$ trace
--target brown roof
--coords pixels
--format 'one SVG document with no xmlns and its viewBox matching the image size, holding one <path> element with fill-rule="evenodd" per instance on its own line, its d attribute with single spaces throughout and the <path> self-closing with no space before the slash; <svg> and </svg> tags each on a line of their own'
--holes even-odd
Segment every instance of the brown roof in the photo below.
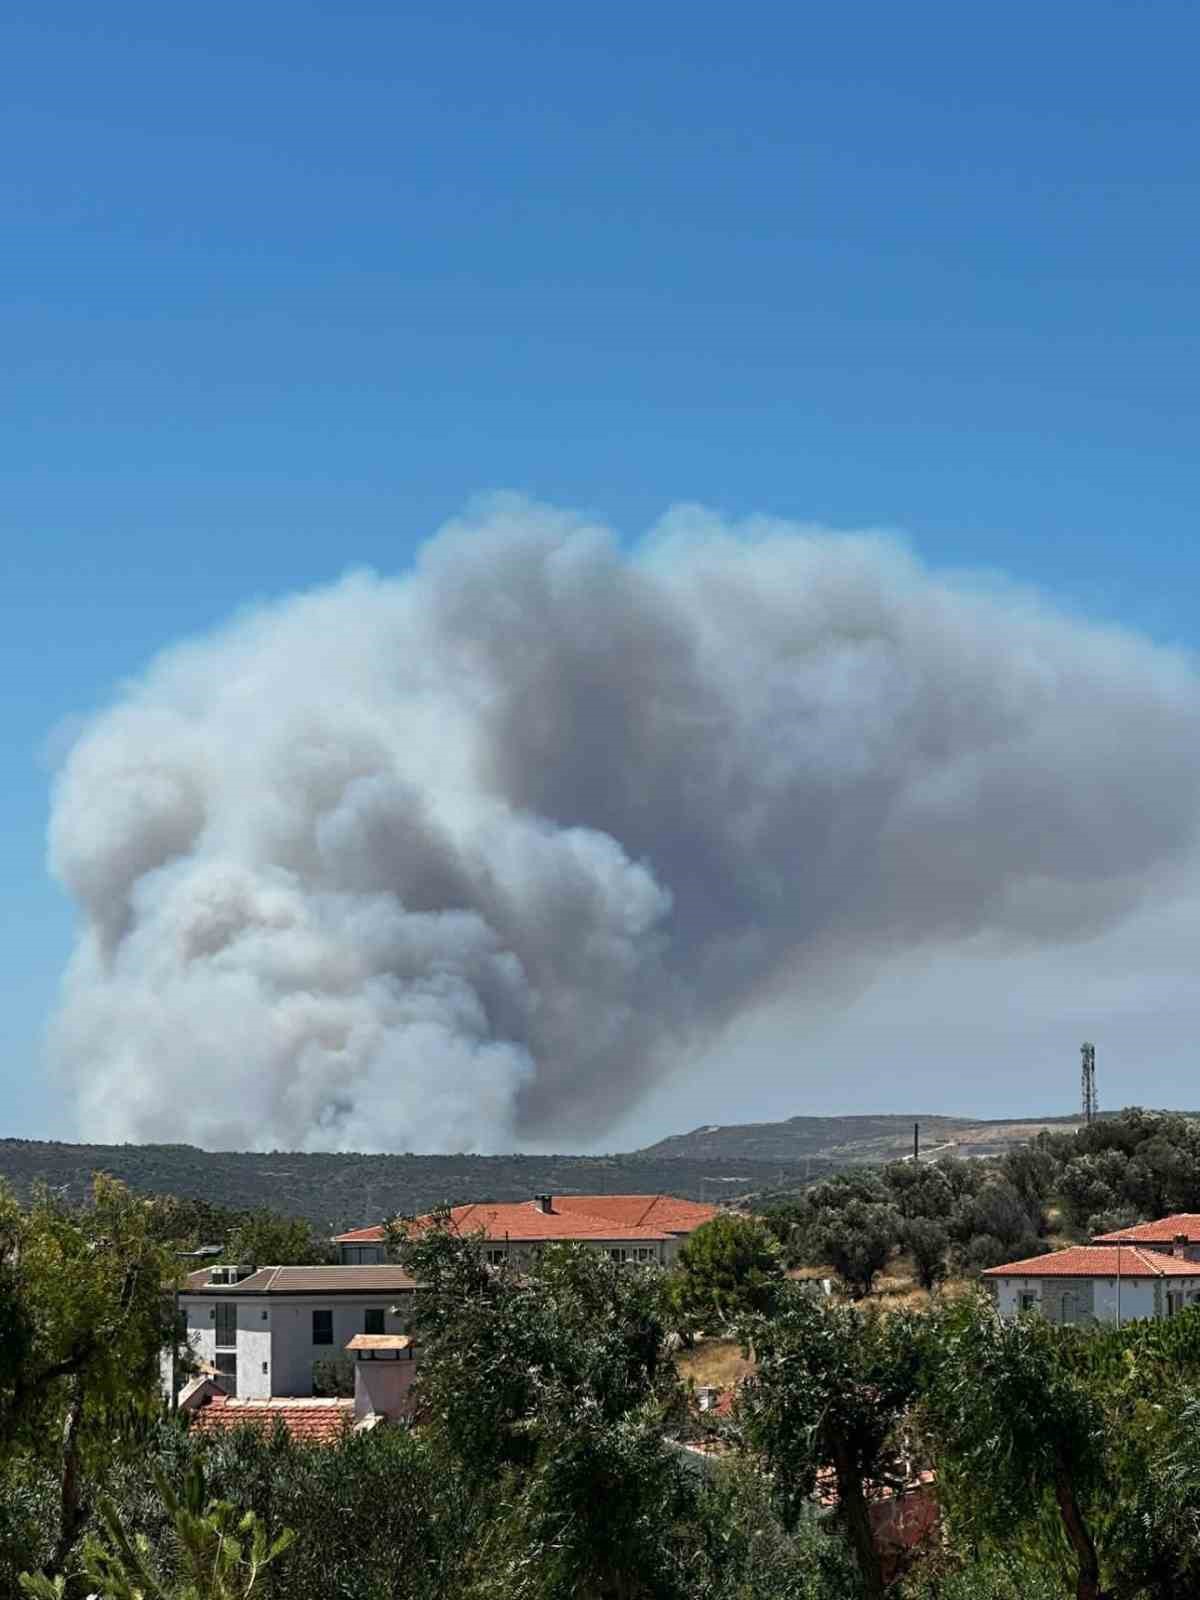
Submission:
<svg viewBox="0 0 1200 1600">
<path fill-rule="evenodd" d="M 1132 1278 L 1184 1278 L 1200 1279 L 1200 1263 L 1182 1261 L 1155 1252 L 1122 1245 L 1083 1245 L 1071 1247 L 1044 1255 L 987 1269 L 982 1277 L 1056 1277 L 1063 1276 L 1114 1279 L 1118 1276 Z"/>
<path fill-rule="evenodd" d="M 353 1423 L 353 1401 L 344 1399 L 272 1399 L 268 1400 L 230 1399 L 218 1394 L 193 1414 L 192 1427 L 208 1432 L 249 1426 L 272 1431 L 280 1421 L 296 1441 L 323 1444 L 335 1442 Z"/>
<path fill-rule="evenodd" d="M 352 1337 L 344 1349 L 355 1351 L 392 1350 L 405 1350 L 414 1345 L 416 1341 L 411 1336 L 395 1334 L 376 1334 L 358 1333 Z"/>
<path fill-rule="evenodd" d="M 1126 1242 L 1131 1244 L 1148 1243 L 1172 1243 L 1180 1235 L 1185 1236 L 1189 1243 L 1200 1243 L 1200 1214 L 1181 1213 L 1095 1236 L 1094 1243 Z"/>
<path fill-rule="evenodd" d="M 487 1240 L 502 1242 L 557 1241 L 599 1239 L 621 1242 L 661 1242 L 681 1234 L 687 1234 L 719 1214 L 717 1207 L 660 1194 L 656 1195 L 554 1195 L 549 1212 L 543 1212 L 535 1200 L 511 1203 L 470 1204 L 455 1207 L 450 1210 L 451 1227 L 462 1234 L 482 1233 Z M 383 1224 L 353 1230 L 338 1236 L 337 1243 L 379 1242 L 385 1237 Z M 417 1220 L 426 1224 L 432 1219 L 427 1216 Z"/>
<path fill-rule="evenodd" d="M 235 1285 L 210 1284 L 206 1268 L 187 1275 L 187 1292 L 221 1294 L 319 1295 L 376 1293 L 381 1294 L 399 1293 L 416 1288 L 415 1280 L 399 1266 L 392 1264 L 359 1266 L 281 1266 L 261 1268 Z"/>
</svg>

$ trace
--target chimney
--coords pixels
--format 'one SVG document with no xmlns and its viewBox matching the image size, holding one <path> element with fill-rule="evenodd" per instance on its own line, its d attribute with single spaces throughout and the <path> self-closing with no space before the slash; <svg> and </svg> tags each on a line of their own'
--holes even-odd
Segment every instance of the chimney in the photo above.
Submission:
<svg viewBox="0 0 1200 1600">
<path fill-rule="evenodd" d="M 1182 1260 L 1187 1259 L 1188 1237 L 1186 1233 L 1178 1233 L 1173 1237 L 1172 1255 L 1176 1258 Z"/>
<path fill-rule="evenodd" d="M 534 1204 L 539 1211 L 544 1214 L 550 1214 L 552 1210 L 553 1195 L 549 1194 L 538 1194 L 534 1196 Z"/>
</svg>

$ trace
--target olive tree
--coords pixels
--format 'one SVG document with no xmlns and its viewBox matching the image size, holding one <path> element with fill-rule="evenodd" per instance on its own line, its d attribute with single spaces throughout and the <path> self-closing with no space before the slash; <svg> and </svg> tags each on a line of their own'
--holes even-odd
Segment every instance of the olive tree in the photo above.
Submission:
<svg viewBox="0 0 1200 1600">
<path fill-rule="evenodd" d="M 757 1373 L 742 1386 L 738 1416 L 747 1442 L 773 1477 L 785 1515 L 793 1525 L 810 1502 L 819 1482 L 826 1479 L 836 1488 L 837 1512 L 855 1556 L 867 1600 L 878 1600 L 885 1590 L 881 1556 L 871 1524 L 868 1500 L 873 1489 L 906 1482 L 900 1430 L 919 1391 L 923 1326 L 909 1315 L 827 1304 L 800 1287 L 788 1288 L 772 1318 L 751 1318 L 742 1327 L 746 1348 L 757 1360 Z"/>
<path fill-rule="evenodd" d="M 161 1405 L 159 1356 L 174 1335 L 171 1285 L 175 1264 L 154 1235 L 150 1205 L 131 1196 L 122 1184 L 100 1175 L 95 1181 L 92 1206 L 81 1213 L 72 1212 L 44 1191 L 24 1210 L 10 1193 L 0 1188 L 0 1455 L 7 1473 L 18 1472 L 22 1461 L 49 1464 L 58 1480 L 54 1538 L 45 1565 L 49 1575 L 63 1570 L 82 1533 L 96 1484 L 117 1453 L 136 1449 L 139 1430 Z"/>
</svg>

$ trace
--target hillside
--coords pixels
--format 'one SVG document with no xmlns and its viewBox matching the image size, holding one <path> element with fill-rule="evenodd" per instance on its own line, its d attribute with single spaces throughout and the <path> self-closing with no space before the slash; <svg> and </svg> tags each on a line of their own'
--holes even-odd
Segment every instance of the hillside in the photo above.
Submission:
<svg viewBox="0 0 1200 1600">
<path fill-rule="evenodd" d="M 688 1133 L 671 1136 L 638 1152 L 642 1158 L 805 1163 L 834 1167 L 881 1163 L 911 1154 L 914 1122 L 921 1124 L 921 1156 L 950 1155 L 969 1157 L 996 1155 L 1035 1136 L 1044 1129 L 1069 1133 L 1079 1126 L 1078 1116 L 989 1121 L 942 1115 L 879 1115 L 826 1117 L 799 1116 L 777 1122 L 701 1126 Z"/>
<path fill-rule="evenodd" d="M 60 1189 L 73 1202 L 84 1200 L 94 1171 L 109 1172 L 142 1193 L 174 1193 L 238 1209 L 262 1206 L 307 1219 L 319 1229 L 334 1231 L 394 1214 L 423 1210 L 443 1201 L 520 1200 L 538 1192 L 666 1192 L 713 1202 L 771 1189 L 793 1187 L 845 1167 L 894 1160 L 910 1154 L 914 1119 L 922 1124 L 922 1154 L 995 1155 L 1046 1128 L 1070 1131 L 1078 1122 L 1071 1117 L 989 1122 L 946 1116 L 795 1117 L 783 1122 L 704 1126 L 632 1153 L 598 1156 L 349 1154 L 276 1152 L 211 1152 L 187 1145 L 91 1145 L 0 1138 L 0 1173 L 22 1197 L 39 1181 Z"/>
<path fill-rule="evenodd" d="M 333 1231 L 372 1222 L 386 1216 L 423 1210 L 443 1201 L 522 1200 L 538 1192 L 667 1192 L 712 1202 L 775 1186 L 801 1183 L 807 1172 L 788 1163 L 648 1155 L 581 1156 L 559 1155 L 451 1156 L 208 1152 L 188 1145 L 88 1145 L 0 1139 L 0 1173 L 22 1197 L 39 1181 L 60 1189 L 74 1203 L 85 1199 L 93 1172 L 100 1170 L 124 1180 L 134 1191 L 200 1198 L 234 1209 L 261 1207 L 306 1218 L 319 1229 Z"/>
</svg>

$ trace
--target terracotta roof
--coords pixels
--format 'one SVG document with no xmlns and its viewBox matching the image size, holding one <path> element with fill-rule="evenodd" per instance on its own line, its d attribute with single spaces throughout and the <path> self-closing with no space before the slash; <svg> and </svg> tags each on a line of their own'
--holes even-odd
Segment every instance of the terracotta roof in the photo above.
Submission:
<svg viewBox="0 0 1200 1600">
<path fill-rule="evenodd" d="M 1200 1243 L 1200 1214 L 1182 1213 L 1116 1230 L 1095 1237 L 1093 1243 L 1127 1242 L 1132 1244 L 1145 1243 L 1173 1243 L 1178 1235 L 1185 1235 L 1189 1243 Z"/>
<path fill-rule="evenodd" d="M 664 1194 L 648 1195 L 566 1195 L 554 1197 L 553 1204 L 556 1209 L 569 1213 L 582 1213 L 616 1222 L 662 1229 L 669 1233 L 690 1233 L 719 1214 L 717 1207 Z"/>
<path fill-rule="evenodd" d="M 243 1400 L 216 1396 L 193 1415 L 192 1427 L 209 1432 L 248 1426 L 272 1430 L 280 1420 L 296 1441 L 323 1444 L 335 1442 L 353 1423 L 353 1401 L 346 1399 L 297 1399 Z"/>
<path fill-rule="evenodd" d="M 262 1268 L 235 1285 L 210 1284 L 207 1268 L 187 1274 L 187 1290 L 192 1293 L 271 1295 L 350 1294 L 376 1293 L 385 1295 L 415 1289 L 415 1280 L 396 1264 L 359 1266 L 281 1266 Z"/>
<path fill-rule="evenodd" d="M 377 1224 L 352 1230 L 335 1236 L 334 1243 L 371 1243 L 380 1242 L 384 1239 L 385 1230 L 382 1224 Z"/>
<path fill-rule="evenodd" d="M 1151 1251 L 1123 1245 L 1080 1245 L 1044 1255 L 987 1269 L 982 1277 L 1089 1277 L 1110 1279 L 1118 1276 L 1130 1278 L 1180 1277 L 1200 1279 L 1200 1263 L 1186 1262 Z"/>
<path fill-rule="evenodd" d="M 388 1350 L 404 1350 L 410 1348 L 416 1342 L 411 1336 L 394 1334 L 376 1334 L 358 1333 L 352 1337 L 344 1349 L 355 1351 Z"/>
<path fill-rule="evenodd" d="M 543 1212 L 535 1200 L 511 1203 L 473 1204 L 451 1208 L 451 1225 L 462 1234 L 482 1232 L 488 1240 L 521 1242 L 596 1239 L 643 1242 L 660 1241 L 691 1232 L 717 1215 L 719 1208 L 666 1195 L 554 1195 L 549 1213 Z M 337 1236 L 336 1243 L 365 1243 L 382 1241 L 384 1234 L 383 1224 L 351 1231 Z"/>
</svg>

